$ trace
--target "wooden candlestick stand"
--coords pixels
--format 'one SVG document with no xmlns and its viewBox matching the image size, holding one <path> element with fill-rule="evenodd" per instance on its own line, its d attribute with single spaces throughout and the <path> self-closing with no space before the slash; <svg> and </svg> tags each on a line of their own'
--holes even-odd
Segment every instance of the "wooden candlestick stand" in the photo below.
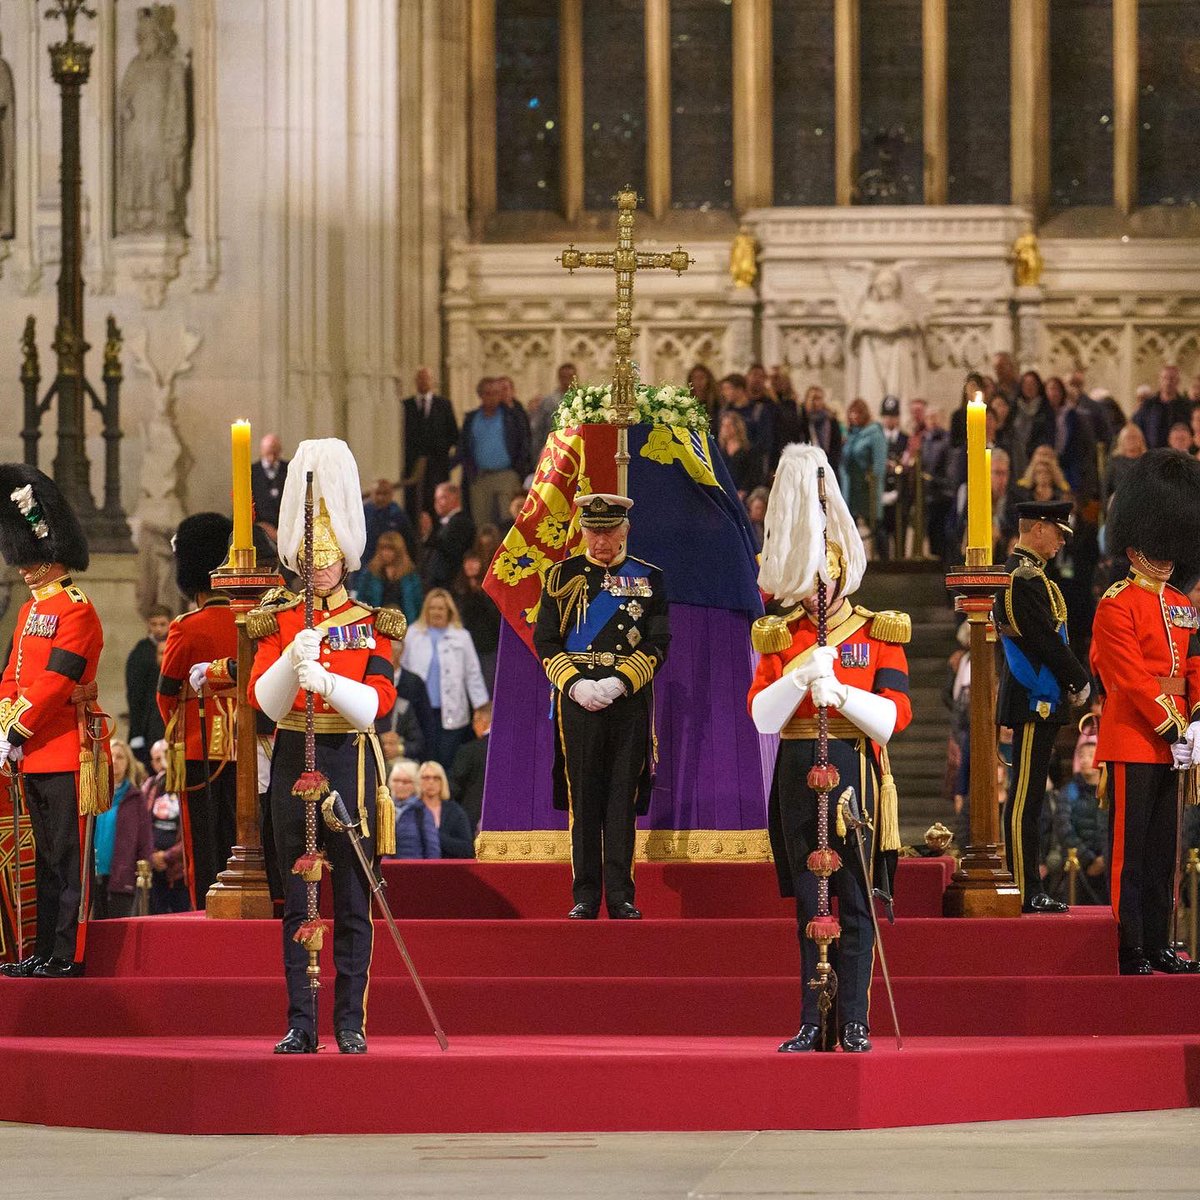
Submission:
<svg viewBox="0 0 1200 1200">
<path fill-rule="evenodd" d="M 968 548 L 966 565 L 946 572 L 946 585 L 955 597 L 955 610 L 966 615 L 970 632 L 969 652 L 971 667 L 970 722 L 969 841 L 942 902 L 945 916 L 990 917 L 1020 916 L 1022 898 L 1002 855 L 996 785 L 997 733 L 995 722 L 995 634 L 990 617 L 994 596 L 1008 586 L 1009 576 L 1002 565 L 987 564 L 988 551 Z"/>
<path fill-rule="evenodd" d="M 266 875 L 260 828 L 257 758 L 257 736 L 253 711 L 248 700 L 248 683 L 254 659 L 254 645 L 246 630 L 246 615 L 257 606 L 266 590 L 283 584 L 278 573 L 255 566 L 255 550 L 233 550 L 234 565 L 221 568 L 211 576 L 214 591 L 229 596 L 238 631 L 236 753 L 236 839 L 226 869 L 220 873 L 206 896 L 206 917 L 215 919 L 272 918 L 273 908 Z"/>
</svg>

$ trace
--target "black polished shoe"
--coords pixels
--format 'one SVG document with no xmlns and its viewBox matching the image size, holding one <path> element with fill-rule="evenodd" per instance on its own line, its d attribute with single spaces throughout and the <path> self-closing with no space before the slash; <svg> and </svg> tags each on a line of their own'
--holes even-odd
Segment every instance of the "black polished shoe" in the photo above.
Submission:
<svg viewBox="0 0 1200 1200">
<path fill-rule="evenodd" d="M 274 1054 L 315 1054 L 317 1050 L 317 1041 L 314 1035 L 306 1031 L 295 1028 L 290 1028 L 284 1038 L 274 1046 Z"/>
<path fill-rule="evenodd" d="M 1022 912 L 1028 914 L 1064 914 L 1069 912 L 1068 904 L 1057 900 L 1044 893 L 1037 893 L 1022 905 Z"/>
<path fill-rule="evenodd" d="M 810 1052 L 818 1049 L 818 1043 L 820 1039 L 820 1030 L 818 1026 L 810 1024 L 802 1024 L 797 1034 L 780 1045 L 778 1051 L 784 1053 Z"/>
<path fill-rule="evenodd" d="M 1148 976 L 1154 974 L 1154 968 L 1140 947 L 1133 947 L 1119 951 L 1119 971 L 1120 975 L 1139 976 Z"/>
<path fill-rule="evenodd" d="M 84 963 L 52 956 L 38 964 L 31 972 L 32 977 L 45 978 L 61 978 L 82 977 L 84 973 Z"/>
<path fill-rule="evenodd" d="M 840 1043 L 844 1051 L 850 1053 L 863 1053 L 868 1052 L 872 1049 L 867 1026 L 857 1022 L 849 1022 L 841 1030 Z"/>
<path fill-rule="evenodd" d="M 630 902 L 623 902 L 622 904 L 608 909 L 609 918 L 615 920 L 642 920 L 642 913 Z"/>
<path fill-rule="evenodd" d="M 598 913 L 598 906 L 592 906 L 581 903 L 576 903 L 567 914 L 568 919 L 583 920 L 592 920 L 597 919 Z"/>
<path fill-rule="evenodd" d="M 41 956 L 34 953 L 17 962 L 0 964 L 0 975 L 13 978 L 23 978 L 31 976 L 37 967 L 47 960 Z"/>
<path fill-rule="evenodd" d="M 1167 948 L 1152 952 L 1148 956 L 1148 962 L 1153 971 L 1169 974 L 1188 974 L 1200 972 L 1200 962 L 1182 958 L 1171 948 Z"/>
<path fill-rule="evenodd" d="M 367 1043 L 362 1031 L 347 1029 L 336 1031 L 335 1037 L 340 1054 L 367 1054 Z"/>
</svg>

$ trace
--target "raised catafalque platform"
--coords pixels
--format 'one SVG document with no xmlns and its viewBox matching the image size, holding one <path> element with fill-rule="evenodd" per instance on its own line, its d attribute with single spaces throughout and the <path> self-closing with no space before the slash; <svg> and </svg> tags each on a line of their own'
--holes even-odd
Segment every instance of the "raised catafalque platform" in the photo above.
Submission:
<svg viewBox="0 0 1200 1200">
<path fill-rule="evenodd" d="M 775 893 L 770 864 L 638 865 L 643 922 L 568 922 L 569 880 L 563 865 L 390 863 L 386 874 L 406 939 L 451 1041 L 441 1054 L 397 953 L 379 924 L 369 1001 L 369 1055 L 350 1059 L 329 1048 L 314 1057 L 282 1058 L 270 1054 L 285 1017 L 278 924 L 161 917 L 93 924 L 89 935 L 88 978 L 68 981 L 0 980 L 0 1120 L 187 1133 L 306 1133 L 855 1128 L 1184 1107 L 1200 1096 L 1200 979 L 1117 977 L 1115 927 L 1107 911 L 1081 909 L 1066 917 L 967 921 L 939 917 L 945 863 L 902 862 L 896 926 L 883 930 L 906 1047 L 896 1050 L 882 985 L 873 987 L 873 1053 L 780 1056 L 775 1045 L 797 1027 L 799 988 L 795 922 Z"/>
</svg>

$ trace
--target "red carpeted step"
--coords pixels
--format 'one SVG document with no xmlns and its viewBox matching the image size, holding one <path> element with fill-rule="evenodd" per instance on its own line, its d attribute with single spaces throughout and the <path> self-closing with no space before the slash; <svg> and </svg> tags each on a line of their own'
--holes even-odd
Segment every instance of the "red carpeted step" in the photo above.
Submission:
<svg viewBox="0 0 1200 1200">
<path fill-rule="evenodd" d="M 446 1031 L 452 1035 L 782 1036 L 795 1031 L 802 989 L 798 978 L 450 978 L 425 976 L 425 983 Z M 1159 976 L 1136 980 L 1113 975 L 1085 977 L 899 978 L 894 981 L 900 1021 L 907 1035 L 972 1037 L 1164 1034 L 1200 1036 L 1200 979 Z M 137 980 L 4 981 L 0 994 L 0 1037 L 59 1037 L 280 1036 L 287 1009 L 282 978 L 143 979 Z M 422 1034 L 429 1025 L 410 982 L 392 975 L 372 980 L 368 1017 L 371 1031 L 391 1035 Z M 878 979 L 873 989 L 872 1026 L 881 1035 L 891 1026 L 885 997 Z M 327 986 L 319 995 L 323 1023 L 328 1023 L 333 987 Z"/>
<path fill-rule="evenodd" d="M 571 905 L 571 875 L 568 863 L 441 861 L 390 861 L 382 864 L 390 901 L 397 915 L 415 918 L 562 918 Z M 793 917 L 794 903 L 780 898 L 773 863 L 678 863 L 638 862 L 635 871 L 638 904 L 649 917 Z M 952 858 L 900 859 L 896 884 L 897 915 L 936 918 L 942 916 L 942 896 L 954 867 Z"/>
<path fill-rule="evenodd" d="M 575 922 L 560 920 L 402 920 L 402 933 L 419 971 L 433 975 L 512 976 L 791 976 L 800 969 L 795 919 L 664 920 Z M 881 931 L 893 975 L 984 975 L 1111 974 L 1116 968 L 1116 930 L 1109 912 L 1080 910 L 1069 916 L 1002 920 L 901 919 Z M 90 976 L 272 975 L 280 969 L 281 935 L 278 922 L 212 921 L 190 915 L 92 923 L 89 933 L 88 968 Z M 377 921 L 374 977 L 404 972 L 384 925 Z"/>
<path fill-rule="evenodd" d="M 871 1055 L 779 1055 L 770 1039 L 518 1037 L 454 1039 L 444 1055 L 430 1039 L 372 1038 L 369 1055 L 349 1060 L 329 1051 L 296 1059 L 272 1056 L 269 1041 L 220 1038 L 93 1041 L 81 1038 L 0 1040 L 0 1120 L 191 1134 L 298 1134 L 747 1129 L 848 1129 L 1174 1108 L 1196 1104 L 1200 1043 L 1194 1038 L 913 1039 L 899 1053 L 882 1038 Z"/>
</svg>

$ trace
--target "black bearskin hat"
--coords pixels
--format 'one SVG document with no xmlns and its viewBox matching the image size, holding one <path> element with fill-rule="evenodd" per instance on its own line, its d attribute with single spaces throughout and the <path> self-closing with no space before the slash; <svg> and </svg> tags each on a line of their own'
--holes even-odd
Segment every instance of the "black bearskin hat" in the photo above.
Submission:
<svg viewBox="0 0 1200 1200">
<path fill-rule="evenodd" d="M 1105 532 L 1107 548 L 1114 557 L 1123 556 L 1127 548 L 1136 550 L 1150 560 L 1175 563 L 1178 570 L 1193 571 L 1200 560 L 1200 460 L 1180 452 L 1166 448 L 1150 450 L 1135 460 L 1121 481 L 1113 500 Z"/>
<path fill-rule="evenodd" d="M 228 516 L 215 512 L 203 512 L 185 518 L 177 528 L 173 541 L 176 560 L 176 580 L 180 590 L 186 597 L 195 597 L 199 592 L 211 590 L 210 574 L 223 565 L 228 557 L 229 544 L 234 525 Z"/>
<path fill-rule="evenodd" d="M 0 553 L 8 565 L 16 567 L 58 562 L 72 571 L 85 572 L 90 561 L 87 541 L 77 517 L 55 482 L 38 469 L 23 463 L 0 463 Z"/>
</svg>

